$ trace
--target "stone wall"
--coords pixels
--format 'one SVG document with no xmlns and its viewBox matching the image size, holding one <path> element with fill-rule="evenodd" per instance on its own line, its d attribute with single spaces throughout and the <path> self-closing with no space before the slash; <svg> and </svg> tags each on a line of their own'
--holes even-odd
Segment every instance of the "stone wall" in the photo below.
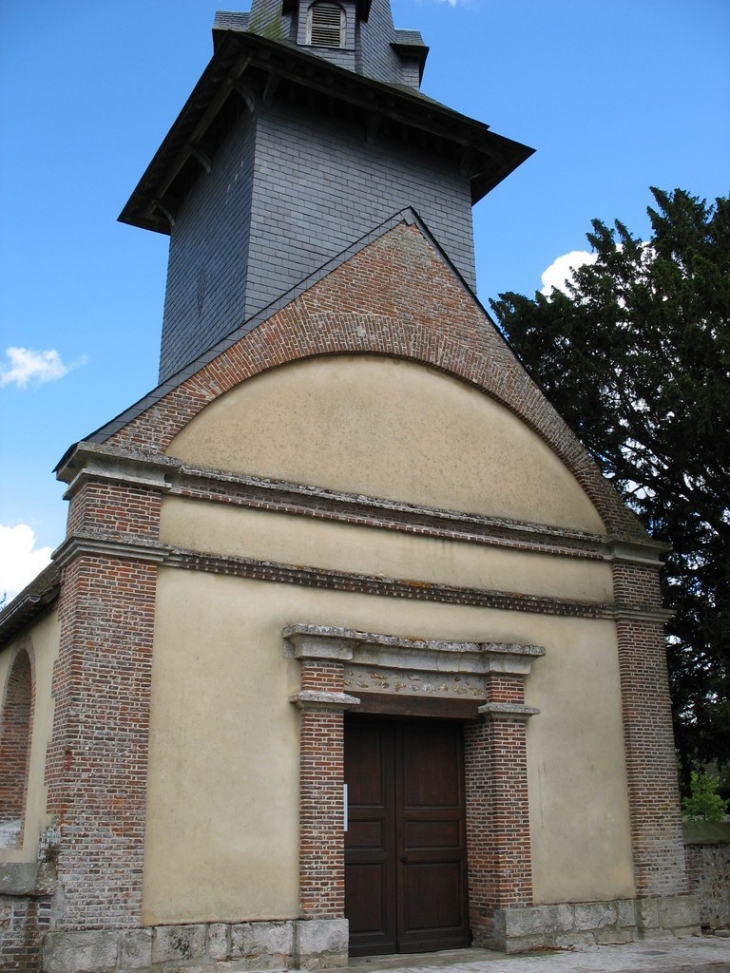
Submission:
<svg viewBox="0 0 730 973">
<path fill-rule="evenodd" d="M 95 930 L 75 932 L 53 932 L 46 936 L 43 949 L 43 973 L 132 973 L 136 971 L 143 973 L 180 973 L 185 970 L 196 973 L 203 968 L 210 973 L 225 973 L 231 969 L 259 971 L 306 968 L 311 971 L 346 966 L 348 929 L 346 920 L 329 920 L 295 921 L 290 920 L 231 924 L 219 923 L 164 926 L 133 930 Z M 36 967 L 18 967 L 30 971 Z"/>
<path fill-rule="evenodd" d="M 714 929 L 730 927 L 730 821 L 716 823 L 692 822 L 684 823 L 684 836 L 689 882 L 699 904 L 701 926 Z"/>
</svg>

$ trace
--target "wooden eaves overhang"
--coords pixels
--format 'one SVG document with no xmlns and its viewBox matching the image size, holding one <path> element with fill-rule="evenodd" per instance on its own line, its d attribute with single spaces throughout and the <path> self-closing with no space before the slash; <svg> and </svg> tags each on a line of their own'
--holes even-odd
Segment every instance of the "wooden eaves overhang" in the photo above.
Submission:
<svg viewBox="0 0 730 973">
<path fill-rule="evenodd" d="M 0 612 L 0 650 L 28 627 L 38 621 L 53 608 L 60 592 L 60 569 L 52 562 L 8 604 Z"/>
<path fill-rule="evenodd" d="M 488 126 L 456 112 L 404 86 L 383 83 L 343 69 L 292 44 L 241 31 L 226 31 L 216 46 L 215 53 L 182 110 L 119 217 L 122 222 L 169 235 L 178 210 L 200 173 L 211 169 L 215 153 L 239 118 L 246 112 L 255 112 L 257 104 L 270 105 L 275 96 L 310 109 L 317 107 L 362 125 L 364 137 L 371 140 L 380 133 L 404 140 L 454 158 L 471 181 L 472 204 L 477 202 L 533 153 L 534 149 L 491 132 Z"/>
</svg>

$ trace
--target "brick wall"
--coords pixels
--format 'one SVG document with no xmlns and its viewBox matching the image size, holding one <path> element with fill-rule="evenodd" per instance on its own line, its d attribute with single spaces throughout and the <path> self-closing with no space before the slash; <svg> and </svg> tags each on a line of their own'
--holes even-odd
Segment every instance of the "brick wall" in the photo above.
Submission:
<svg viewBox="0 0 730 973">
<path fill-rule="evenodd" d="M 43 896 L 13 896 L 0 894 L 0 969 L 5 973 L 37 973 L 41 968 L 41 952 L 43 935 L 51 928 L 51 897 L 47 895 Z"/>
<path fill-rule="evenodd" d="M 4 689 L 4 698 L 0 697 L 2 708 L 0 712 L 0 822 L 21 819 L 21 828 L 17 840 L 17 846 L 22 846 L 22 820 L 25 808 L 31 736 L 33 703 L 31 658 L 25 648 L 21 648 L 15 656 Z"/>
</svg>

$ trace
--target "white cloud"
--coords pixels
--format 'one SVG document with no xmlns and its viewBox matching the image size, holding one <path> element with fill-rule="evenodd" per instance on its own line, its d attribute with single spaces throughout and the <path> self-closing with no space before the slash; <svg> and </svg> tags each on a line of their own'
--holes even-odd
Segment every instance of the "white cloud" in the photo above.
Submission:
<svg viewBox="0 0 730 973">
<path fill-rule="evenodd" d="M 71 369 L 85 363 L 85 357 L 70 365 L 64 364 L 56 350 L 38 351 L 12 346 L 5 350 L 10 364 L 0 364 L 0 386 L 14 384 L 19 388 L 25 388 L 29 383 L 40 384 L 57 380 L 64 377 Z"/>
<path fill-rule="evenodd" d="M 0 525 L 0 598 L 6 593 L 8 602 L 13 598 L 49 564 L 52 547 L 35 548 L 35 533 L 28 524 L 20 524 L 14 527 Z"/>
<path fill-rule="evenodd" d="M 541 277 L 543 285 L 541 293 L 548 297 L 554 289 L 565 290 L 565 285 L 572 277 L 573 271 L 584 265 L 595 263 L 597 254 L 586 251 L 572 251 L 557 258 L 543 273 Z"/>
</svg>

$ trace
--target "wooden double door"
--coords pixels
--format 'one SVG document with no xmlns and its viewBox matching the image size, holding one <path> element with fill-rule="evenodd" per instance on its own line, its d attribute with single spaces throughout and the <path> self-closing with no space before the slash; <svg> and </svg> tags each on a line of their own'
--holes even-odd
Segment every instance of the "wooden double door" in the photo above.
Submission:
<svg viewBox="0 0 730 973">
<path fill-rule="evenodd" d="M 348 792 L 348 828 L 345 835 L 345 913 L 350 923 L 350 955 L 363 955 L 429 951 L 470 945 L 468 918 L 462 725 L 436 721 L 347 719 L 345 725 L 345 776 Z"/>
</svg>

